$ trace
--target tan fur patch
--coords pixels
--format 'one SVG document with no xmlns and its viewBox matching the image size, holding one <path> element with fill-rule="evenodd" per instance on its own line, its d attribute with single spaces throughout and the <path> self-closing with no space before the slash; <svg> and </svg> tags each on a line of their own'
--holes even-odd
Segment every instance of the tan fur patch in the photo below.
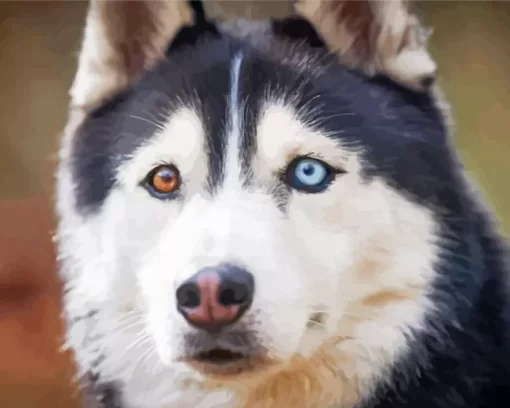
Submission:
<svg viewBox="0 0 510 408">
<path fill-rule="evenodd" d="M 234 382 L 210 380 L 204 385 L 211 389 L 226 387 L 233 391 L 236 397 L 236 407 L 271 408 L 285 407 L 300 408 L 322 408 L 340 404 L 347 406 L 354 404 L 359 398 L 354 360 L 340 351 L 338 344 L 344 339 L 331 339 L 324 343 L 310 358 L 297 355 L 283 365 L 276 364 L 267 368 L 263 374 L 245 375 L 241 378 L 237 377 Z"/>
<path fill-rule="evenodd" d="M 374 308 L 381 307 L 388 304 L 396 303 L 400 302 L 404 300 L 414 300 L 412 291 L 409 293 L 402 293 L 389 291 L 385 291 L 368 296 L 360 301 L 361 304 L 369 308 Z M 414 295 L 422 295 L 420 293 Z"/>
<path fill-rule="evenodd" d="M 233 391 L 236 398 L 236 407 L 271 408 L 285 407 L 300 408 L 321 408 L 337 406 L 352 407 L 364 395 L 373 383 L 373 374 L 380 374 L 385 361 L 392 358 L 391 353 L 385 354 L 383 347 L 379 350 L 363 343 L 355 334 L 358 327 L 372 320 L 375 326 L 385 327 L 382 321 L 386 318 L 391 321 L 391 310 L 406 307 L 406 302 L 416 302 L 421 292 L 398 293 L 389 291 L 377 293 L 362 299 L 351 306 L 346 312 L 346 316 L 339 325 L 338 332 L 345 335 L 329 339 L 309 357 L 297 355 L 283 365 L 274 365 L 262 372 L 235 378 L 235 382 L 210 380 L 205 384 L 205 388 L 227 388 Z M 353 333 L 348 337 L 346 333 Z"/>
</svg>

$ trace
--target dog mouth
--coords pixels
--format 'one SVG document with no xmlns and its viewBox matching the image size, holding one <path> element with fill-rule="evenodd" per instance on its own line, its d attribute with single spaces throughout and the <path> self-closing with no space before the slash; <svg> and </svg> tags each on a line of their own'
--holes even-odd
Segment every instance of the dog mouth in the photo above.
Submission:
<svg viewBox="0 0 510 408">
<path fill-rule="evenodd" d="M 216 365 L 225 365 L 239 362 L 245 360 L 249 358 L 246 354 L 223 348 L 214 348 L 207 351 L 201 352 L 193 356 L 193 360 L 202 363 Z"/>
<path fill-rule="evenodd" d="M 212 349 L 194 354 L 186 359 L 187 363 L 194 369 L 203 374 L 211 377 L 226 380 L 235 380 L 244 375 L 252 375 L 264 371 L 273 364 L 264 355 L 238 352 L 227 348 L 221 348 L 217 347 Z"/>
<path fill-rule="evenodd" d="M 257 338 L 255 332 L 242 328 L 233 328 L 235 329 L 225 330 L 220 333 L 210 333 L 203 331 L 196 331 L 188 333 L 184 338 L 184 347 L 182 361 L 186 363 L 191 367 L 201 373 L 215 377 L 219 376 L 224 379 L 236 377 L 240 374 L 246 374 L 251 372 L 263 370 L 268 365 L 272 364 L 272 360 L 269 361 L 266 350 Z"/>
</svg>

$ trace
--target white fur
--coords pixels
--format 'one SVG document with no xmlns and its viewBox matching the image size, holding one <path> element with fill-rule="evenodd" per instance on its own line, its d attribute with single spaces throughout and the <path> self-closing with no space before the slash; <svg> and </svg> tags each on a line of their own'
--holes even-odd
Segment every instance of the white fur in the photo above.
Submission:
<svg viewBox="0 0 510 408">
<path fill-rule="evenodd" d="M 110 194 L 97 216 L 82 217 L 75 212 L 73 202 L 62 199 L 70 196 L 70 178 L 64 165 L 60 175 L 60 252 L 68 288 L 65 306 L 69 318 L 85 314 L 91 309 L 99 310 L 96 316 L 71 324 L 67 342 L 77 353 L 77 359 L 83 372 L 100 353 L 107 357 L 97 368 L 104 380 L 121 380 L 126 384 L 125 399 L 129 408 L 236 406 L 235 394 L 222 386 L 211 392 L 203 389 L 204 377 L 178 360 L 182 353 L 183 335 L 189 328 L 176 309 L 174 296 L 177 285 L 203 267 L 228 262 L 240 264 L 254 274 L 257 288 L 253 305 L 248 314 L 256 323 L 253 327 L 273 358 L 284 363 L 297 354 L 312 357 L 319 346 L 332 338 L 350 337 L 335 348 L 351 364 L 337 368 L 367 389 L 406 347 L 405 333 L 409 327 L 419 328 L 423 315 L 428 309 L 424 294 L 433 276 L 433 265 L 436 255 L 433 216 L 378 180 L 365 184 L 360 180 L 361 152 L 349 151 L 297 118 L 294 108 L 269 100 L 257 128 L 258 147 L 253 175 L 259 187 L 243 188 L 240 178 L 238 132 L 242 131 L 236 103 L 232 102 L 225 184 L 212 199 L 203 187 L 207 175 L 204 134 L 200 119 L 192 110 L 184 109 L 172 113 L 157 135 L 138 149 L 117 173 L 120 188 Z M 348 173 L 337 178 L 328 191 L 314 195 L 293 193 L 285 217 L 265 187 L 274 183 L 274 172 L 282 168 L 293 156 L 312 152 L 335 166 L 342 166 Z M 161 162 L 170 162 L 182 170 L 184 200 L 162 202 L 152 197 L 137 184 L 150 169 Z M 402 295 L 402 299 L 371 307 L 362 301 L 368 297 L 387 292 Z M 313 331 L 307 329 L 308 318 L 316 310 L 326 312 L 324 327 Z M 233 64 L 234 85 L 241 62 L 237 58 Z"/>
<path fill-rule="evenodd" d="M 230 118 L 229 131 L 225 171 L 226 169 L 226 177 L 225 184 L 231 188 L 235 186 L 239 187 L 241 180 L 241 166 L 239 162 L 239 157 L 240 141 L 244 123 L 240 114 L 243 104 L 239 99 L 239 88 L 240 74 L 243 58 L 242 54 L 240 53 L 234 57 L 231 68 L 231 89 L 229 97 L 229 114 Z"/>
<path fill-rule="evenodd" d="M 289 107 L 274 105 L 267 109 L 258 130 L 259 147 L 258 158 L 261 173 L 269 174 L 282 166 L 290 153 L 295 156 L 313 152 L 332 165 L 341 167 L 348 172 L 339 177 L 326 193 L 313 195 L 294 193 L 288 211 L 294 234 L 301 241 L 292 253 L 303 255 L 302 267 L 309 264 L 304 273 L 307 290 L 299 304 L 318 306 L 324 303 L 333 321 L 329 323 L 334 333 L 337 325 L 351 317 L 342 315 L 363 298 L 384 291 L 406 292 L 412 289 L 422 290 L 433 277 L 433 264 L 436 256 L 434 242 L 434 223 L 432 215 L 424 209 L 416 206 L 379 180 L 374 181 L 367 185 L 361 182 L 359 173 L 361 165 L 358 153 L 343 148 L 328 138 L 300 122 Z M 379 312 L 381 318 L 360 324 L 354 333 L 361 338 L 356 347 L 370 349 L 393 356 L 404 343 L 402 326 L 418 324 L 425 305 L 411 301 L 404 305 L 388 305 L 391 312 L 386 314 Z M 371 259 L 380 267 L 367 281 L 360 278 L 365 263 Z"/>
</svg>

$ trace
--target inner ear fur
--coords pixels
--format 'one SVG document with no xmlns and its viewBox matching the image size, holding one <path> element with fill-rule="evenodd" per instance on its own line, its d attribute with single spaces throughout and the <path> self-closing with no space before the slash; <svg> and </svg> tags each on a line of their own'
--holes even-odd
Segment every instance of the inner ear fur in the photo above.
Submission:
<svg viewBox="0 0 510 408">
<path fill-rule="evenodd" d="M 166 49 L 176 34 L 183 26 L 191 23 L 193 19 L 193 12 L 187 0 L 91 0 L 89 6 L 76 75 L 70 91 L 71 106 L 76 109 L 90 110 L 125 87 L 145 69 L 149 68 L 165 56 Z"/>
<path fill-rule="evenodd" d="M 434 82 L 436 75 L 436 63 L 428 52 L 426 44 L 430 31 L 423 28 L 415 15 L 411 14 L 406 0 L 296 0 L 295 7 L 297 14 L 309 21 L 323 38 L 329 49 L 338 55 L 344 65 L 361 70 L 368 75 L 384 74 L 399 83 L 414 90 L 427 90 Z"/>
</svg>

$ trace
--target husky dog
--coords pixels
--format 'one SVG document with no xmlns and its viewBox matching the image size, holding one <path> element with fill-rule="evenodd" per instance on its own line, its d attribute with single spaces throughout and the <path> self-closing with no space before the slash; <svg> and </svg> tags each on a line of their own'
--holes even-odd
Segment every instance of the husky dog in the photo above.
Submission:
<svg viewBox="0 0 510 408">
<path fill-rule="evenodd" d="M 294 3 L 295 15 L 261 22 L 237 21 L 217 23 L 208 19 L 200 2 L 170 1 L 91 1 L 76 77 L 71 90 L 70 117 L 61 148 L 57 201 L 60 221 L 57 238 L 67 324 L 67 344 L 75 353 L 79 374 L 92 406 L 132 408 L 268 407 L 445 408 L 506 407 L 510 402 L 510 296 L 506 245 L 488 211 L 468 182 L 448 136 L 449 119 L 434 81 L 436 66 L 426 48 L 427 33 L 403 1 L 302 0 Z"/>
</svg>

